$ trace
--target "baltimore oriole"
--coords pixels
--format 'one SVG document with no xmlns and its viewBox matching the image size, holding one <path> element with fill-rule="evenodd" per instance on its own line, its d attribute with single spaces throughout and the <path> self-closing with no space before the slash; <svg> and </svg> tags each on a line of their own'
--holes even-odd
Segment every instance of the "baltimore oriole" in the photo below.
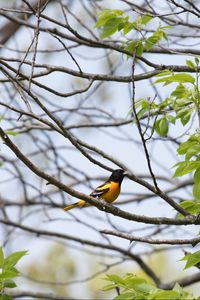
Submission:
<svg viewBox="0 0 200 300">
<path fill-rule="evenodd" d="M 120 193 L 122 180 L 127 173 L 124 170 L 120 169 L 116 169 L 118 170 L 114 170 L 108 180 L 103 184 L 97 187 L 97 188 L 89 195 L 98 199 L 102 199 L 109 203 L 111 203 L 116 200 Z M 83 200 L 79 200 L 79 201 L 73 204 L 67 206 L 63 209 L 66 211 L 70 210 L 77 207 L 81 207 L 79 208 L 90 206 L 90 204 L 86 203 L 87 202 Z"/>
</svg>

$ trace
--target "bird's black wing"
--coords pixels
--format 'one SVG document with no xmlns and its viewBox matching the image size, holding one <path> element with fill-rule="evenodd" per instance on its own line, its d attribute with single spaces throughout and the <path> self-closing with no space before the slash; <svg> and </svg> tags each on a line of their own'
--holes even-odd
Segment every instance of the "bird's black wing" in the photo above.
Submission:
<svg viewBox="0 0 200 300">
<path fill-rule="evenodd" d="M 90 195 L 91 196 L 97 198 L 99 198 L 107 192 L 109 191 L 110 187 L 110 182 L 105 182 L 105 183 L 96 188 Z"/>
</svg>

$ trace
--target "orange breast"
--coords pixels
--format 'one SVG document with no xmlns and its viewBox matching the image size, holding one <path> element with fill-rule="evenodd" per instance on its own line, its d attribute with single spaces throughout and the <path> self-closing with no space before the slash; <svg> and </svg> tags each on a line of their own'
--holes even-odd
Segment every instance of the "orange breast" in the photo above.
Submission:
<svg viewBox="0 0 200 300">
<path fill-rule="evenodd" d="M 120 191 L 120 187 L 118 183 L 115 182 L 111 182 L 111 185 L 109 191 L 107 192 L 103 195 L 102 196 L 101 198 L 110 203 L 116 200 L 119 195 Z"/>
</svg>

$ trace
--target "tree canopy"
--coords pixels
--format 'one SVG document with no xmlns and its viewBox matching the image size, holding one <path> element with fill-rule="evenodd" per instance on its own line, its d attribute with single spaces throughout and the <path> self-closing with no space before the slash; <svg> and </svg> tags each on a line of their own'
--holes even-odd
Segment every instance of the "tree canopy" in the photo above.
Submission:
<svg viewBox="0 0 200 300">
<path fill-rule="evenodd" d="M 0 112 L 1 219 L 0 288 L 3 297 L 22 297 L 49 299 L 67 299 L 84 297 L 102 299 L 108 297 L 115 299 L 199 299 L 198 289 L 200 280 L 199 266 L 200 262 L 199 238 L 200 210 L 200 103 L 199 74 L 200 69 L 199 50 L 199 22 L 200 12 L 197 1 L 164 0 L 160 2 L 153 0 L 130 1 L 44 0 L 0 1 L 1 26 L 0 31 L 0 87 L 1 91 Z M 101 201 L 89 194 L 99 185 L 107 179 L 113 170 L 121 168 L 128 174 L 122 185 L 120 197 L 111 204 Z M 67 212 L 62 209 L 78 199 L 82 199 L 92 206 Z M 14 278 L 19 274 L 14 265 L 26 254 L 27 249 L 29 254 L 22 259 L 22 275 L 17 288 Z M 96 278 L 104 278 L 109 284 L 95 287 L 90 287 L 90 281 L 95 282 Z M 6 288 L 16 288 L 8 294 Z M 33 256 L 43 257 L 41 262 Z M 154 256 L 156 262 L 150 263 Z M 87 283 L 87 291 L 83 290 Z"/>
</svg>

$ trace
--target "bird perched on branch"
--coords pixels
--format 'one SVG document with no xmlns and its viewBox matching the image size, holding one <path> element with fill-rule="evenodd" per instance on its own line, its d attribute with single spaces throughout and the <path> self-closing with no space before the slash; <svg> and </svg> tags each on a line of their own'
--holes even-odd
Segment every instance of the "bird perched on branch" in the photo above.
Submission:
<svg viewBox="0 0 200 300">
<path fill-rule="evenodd" d="M 98 199 L 102 199 L 107 202 L 111 203 L 116 200 L 120 193 L 121 188 L 121 184 L 125 175 L 128 173 L 121 169 L 116 169 L 118 170 L 114 170 L 108 180 L 103 184 L 97 187 L 90 195 L 91 196 Z M 79 201 L 73 204 L 69 205 L 64 208 L 65 211 L 68 211 L 79 206 L 80 208 L 90 206 L 90 204 L 86 203 L 87 202 L 83 200 L 79 200 Z"/>
</svg>

